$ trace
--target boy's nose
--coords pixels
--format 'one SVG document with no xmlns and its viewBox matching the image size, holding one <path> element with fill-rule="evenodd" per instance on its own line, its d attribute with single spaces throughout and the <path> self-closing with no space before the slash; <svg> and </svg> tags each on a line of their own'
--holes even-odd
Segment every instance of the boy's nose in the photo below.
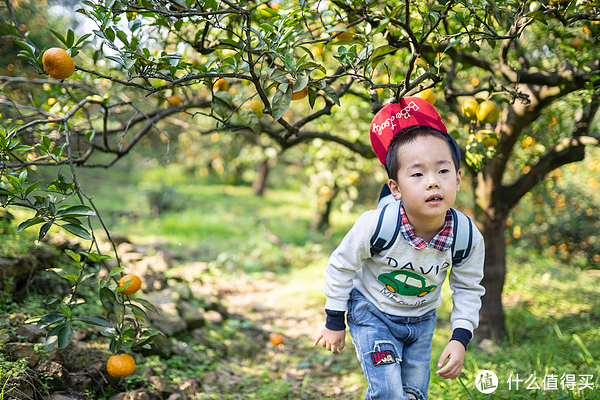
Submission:
<svg viewBox="0 0 600 400">
<path fill-rule="evenodd" d="M 430 180 L 429 184 L 428 185 L 428 189 L 433 189 L 438 188 L 440 187 L 436 180 Z"/>
</svg>

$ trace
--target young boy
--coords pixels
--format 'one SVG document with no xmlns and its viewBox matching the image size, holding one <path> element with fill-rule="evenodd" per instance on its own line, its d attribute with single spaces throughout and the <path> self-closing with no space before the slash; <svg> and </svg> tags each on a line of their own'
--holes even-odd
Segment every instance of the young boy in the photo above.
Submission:
<svg viewBox="0 0 600 400">
<path fill-rule="evenodd" d="M 448 133 L 439 115 L 429 103 L 417 97 L 408 97 L 395 104 L 388 104 L 374 118 L 371 127 L 371 141 L 374 151 L 388 172 L 390 190 L 395 199 L 402 200 L 400 211 L 400 233 L 391 247 L 373 255 L 370 242 L 378 224 L 379 210 L 372 210 L 362 214 L 330 258 L 326 269 L 325 288 L 327 321 L 315 341 L 315 347 L 322 339 L 324 347 L 336 354 L 344 348 L 345 338 L 344 312 L 348 311 L 347 320 L 360 363 L 368 383 L 365 399 L 428 399 L 432 339 L 436 322 L 436 309 L 441 303 L 441 288 L 449 270 L 449 284 L 453 292 L 452 337 L 439 358 L 437 376 L 446 379 L 455 379 L 460 375 L 467 346 L 479 321 L 480 297 L 486 292 L 480 283 L 483 276 L 484 238 L 473 225 L 472 251 L 462 263 L 452 266 L 453 217 L 450 208 L 454 203 L 461 184 L 460 152 L 455 141 Z"/>
</svg>

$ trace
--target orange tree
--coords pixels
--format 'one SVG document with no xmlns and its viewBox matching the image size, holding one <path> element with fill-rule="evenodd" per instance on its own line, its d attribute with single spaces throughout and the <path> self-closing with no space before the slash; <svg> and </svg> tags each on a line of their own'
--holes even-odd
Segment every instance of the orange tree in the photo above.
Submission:
<svg viewBox="0 0 600 400">
<path fill-rule="evenodd" d="M 169 145 L 171 138 L 160 121 L 183 115 L 193 119 L 187 128 L 208 136 L 217 133 L 266 138 L 269 148 L 276 148 L 278 154 L 290 153 L 316 140 L 333 150 L 325 153 L 326 162 L 339 163 L 339 146 L 368 159 L 374 159 L 367 133 L 371 117 L 387 102 L 431 88 L 438 99 L 436 105 L 454 136 L 459 138 L 474 188 L 474 216 L 486 239 L 485 294 L 481 316 L 481 333 L 499 337 L 505 328 L 501 299 L 506 264 L 504 234 L 508 213 L 547 173 L 562 165 L 583 159 L 585 146 L 599 143 L 590 133 L 597 108 L 599 58 L 597 41 L 600 19 L 598 3 L 591 0 L 545 1 L 488 0 L 392 1 L 301 1 L 132 0 L 88 1 L 77 10 L 87 21 L 91 29 L 78 39 L 73 31 L 53 32 L 75 61 L 76 73 L 64 82 L 46 78 L 41 59 L 44 49 L 18 29 L 19 23 L 9 11 L 1 33 L 23 49 L 18 56 L 40 74 L 38 79 L 2 76 L 2 105 L 5 121 L 0 140 L 3 183 L 1 198 L 4 207 L 27 201 L 37 187 L 26 184 L 26 170 L 35 165 L 71 165 L 71 179 L 60 178 L 56 184 L 78 196 L 85 208 L 90 201 L 76 181 L 76 167 L 111 167 L 149 134 L 159 135 Z M 534 136 L 543 147 L 533 146 L 524 166 L 514 159 L 514 148 L 527 135 Z M 463 102 L 475 98 L 478 104 L 491 99 L 496 105 L 480 111 L 470 108 L 466 118 L 461 108 Z M 552 117 L 561 121 L 561 130 L 547 131 L 539 121 Z M 51 204 L 33 200 L 28 203 L 37 215 Z M 352 166 L 336 168 L 338 173 L 352 173 Z M 294 93 L 307 91 L 308 97 L 296 100 Z M 58 218 L 32 222 L 56 223 Z"/>
</svg>

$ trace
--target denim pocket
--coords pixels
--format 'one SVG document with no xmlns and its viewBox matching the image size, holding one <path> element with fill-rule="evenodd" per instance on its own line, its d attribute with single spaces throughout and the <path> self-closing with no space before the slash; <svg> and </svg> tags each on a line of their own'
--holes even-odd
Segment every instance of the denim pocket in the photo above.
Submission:
<svg viewBox="0 0 600 400">
<path fill-rule="evenodd" d="M 348 318 L 352 319 L 355 324 L 359 324 L 363 317 L 367 314 L 370 304 L 370 302 L 363 297 L 352 296 L 350 299 Z"/>
</svg>

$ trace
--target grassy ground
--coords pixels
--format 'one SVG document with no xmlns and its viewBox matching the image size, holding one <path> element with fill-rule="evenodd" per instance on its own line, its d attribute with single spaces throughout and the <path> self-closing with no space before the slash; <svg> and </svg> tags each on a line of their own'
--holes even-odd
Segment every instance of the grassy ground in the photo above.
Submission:
<svg viewBox="0 0 600 400">
<path fill-rule="evenodd" d="M 333 214 L 333 227 L 327 234 L 311 232 L 308 227 L 314 212 L 301 193 L 281 189 L 269 191 L 264 199 L 257 198 L 248 187 L 208 184 L 174 166 L 166 168 L 131 169 L 126 174 L 117 170 L 79 173 L 80 182 L 102 212 L 112 234 L 126 235 L 136 243 L 160 242 L 182 255 L 182 261 L 205 261 L 210 263 L 213 283 L 226 280 L 234 283 L 225 300 L 233 312 L 243 315 L 254 326 L 264 331 L 279 331 L 286 336 L 285 344 L 276 347 L 268 344 L 246 357 L 233 355 L 221 361 L 210 355 L 210 350 L 198 345 L 197 350 L 206 352 L 210 361 L 175 359 L 168 361 L 171 377 L 176 380 L 194 372 L 212 371 L 217 377 L 202 398 L 303 399 L 362 399 L 366 386 L 349 337 L 346 350 L 337 356 L 312 346 L 314 334 L 323 322 L 323 274 L 328 255 L 359 214 Z M 462 377 L 453 381 L 444 381 L 431 374 L 430 399 L 600 399 L 600 309 L 599 274 L 562 264 L 547 257 L 511 248 L 508 258 L 508 272 L 504 299 L 508 336 L 505 342 L 476 341 L 469 348 Z M 449 338 L 450 290 L 445 286 L 446 301 L 439 311 L 432 358 L 432 368 Z M 476 387 L 476 377 L 482 369 L 495 372 L 499 380 L 498 389 L 492 394 L 481 394 Z M 235 346 L 234 333 L 243 329 L 235 319 L 213 333 L 227 345 Z M 161 364 L 160 360 L 148 359 L 148 365 Z"/>
</svg>

